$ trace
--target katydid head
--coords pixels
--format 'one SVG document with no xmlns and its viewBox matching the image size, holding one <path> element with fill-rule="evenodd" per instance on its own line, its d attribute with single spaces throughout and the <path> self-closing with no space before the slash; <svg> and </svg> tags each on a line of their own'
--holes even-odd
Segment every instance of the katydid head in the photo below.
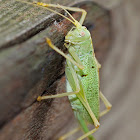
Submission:
<svg viewBox="0 0 140 140">
<path fill-rule="evenodd" d="M 65 38 L 65 42 L 68 43 L 76 44 L 80 42 L 82 42 L 90 38 L 90 33 L 86 28 L 85 26 L 80 26 L 82 25 L 79 26 L 72 29 L 74 30 L 69 31 Z"/>
</svg>

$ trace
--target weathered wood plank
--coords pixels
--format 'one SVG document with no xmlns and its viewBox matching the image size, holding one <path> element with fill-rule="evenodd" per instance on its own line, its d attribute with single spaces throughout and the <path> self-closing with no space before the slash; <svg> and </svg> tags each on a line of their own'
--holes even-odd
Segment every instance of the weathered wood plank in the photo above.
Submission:
<svg viewBox="0 0 140 140">
<path fill-rule="evenodd" d="M 49 37 L 54 41 L 52 42 L 63 50 L 63 41 L 66 34 L 72 26 L 72 24 L 56 15 L 39 8 L 13 1 L 2 1 L 0 10 L 2 10 L 3 17 L 1 21 L 0 46 L 1 50 L 0 55 L 0 76 L 0 87 L 1 95 L 0 100 L 1 104 L 0 108 L 0 112 L 4 112 L 0 116 L 0 127 L 1 125 L 0 139 L 6 140 L 11 139 L 11 140 L 20 139 L 56 139 L 60 134 L 64 133 L 63 127 L 73 115 L 68 102 L 66 98 L 62 99 L 50 100 L 40 103 L 36 102 L 37 96 L 45 93 L 54 94 L 58 91 L 60 93 L 65 91 L 64 80 L 57 82 L 64 74 L 64 69 L 63 65 L 64 59 L 58 54 L 49 48 L 45 42 L 45 36 Z M 85 24 L 94 35 L 96 32 L 96 38 L 93 36 L 95 48 L 99 59 L 102 63 L 110 42 L 110 24 L 109 13 L 92 2 L 74 0 L 73 3 L 66 1 L 57 1 L 57 3 L 65 5 L 75 5 L 84 8 L 88 13 Z M 76 19 L 80 17 L 79 13 L 73 13 L 73 15 Z M 7 10 L 5 5 L 9 5 Z M 61 84 L 63 88 L 58 88 Z M 58 135 L 54 135 L 57 131 Z M 68 108 L 65 110 L 62 108 Z M 51 3 L 56 3 L 55 1 Z M 57 90 L 55 90 L 57 86 Z"/>
<path fill-rule="evenodd" d="M 1 17 L 0 28 L 0 48 L 9 47 L 13 45 L 21 42 L 36 34 L 47 27 L 48 26 L 55 20 L 56 20 L 56 14 L 54 18 L 53 17 L 54 13 L 51 13 L 48 11 L 46 9 L 37 7 L 23 3 L 14 0 L 8 1 L 10 0 L 6 0 L 3 2 L 1 2 L 0 8 L 2 13 L 0 19 Z M 80 1 L 76 0 L 72 0 L 74 1 L 70 3 L 69 1 L 63 0 L 60 0 L 52 2 L 53 3 L 58 3 L 64 5 L 76 5 L 79 3 L 80 6 Z M 96 13 L 98 15 L 103 14 L 104 11 L 101 10 L 97 8 L 94 8 L 94 13 Z M 81 0 L 81 4 L 85 2 Z M 51 2 L 48 0 L 48 1 L 46 0 L 46 2 Z M 58 15 L 57 18 L 58 20 Z"/>
</svg>

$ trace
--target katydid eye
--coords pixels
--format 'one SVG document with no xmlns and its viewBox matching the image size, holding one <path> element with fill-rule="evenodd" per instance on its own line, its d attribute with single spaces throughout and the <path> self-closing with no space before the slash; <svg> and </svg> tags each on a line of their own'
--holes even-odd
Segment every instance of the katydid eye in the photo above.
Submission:
<svg viewBox="0 0 140 140">
<path fill-rule="evenodd" d="M 85 36 L 85 32 L 81 32 L 80 35 L 81 36 Z"/>
</svg>

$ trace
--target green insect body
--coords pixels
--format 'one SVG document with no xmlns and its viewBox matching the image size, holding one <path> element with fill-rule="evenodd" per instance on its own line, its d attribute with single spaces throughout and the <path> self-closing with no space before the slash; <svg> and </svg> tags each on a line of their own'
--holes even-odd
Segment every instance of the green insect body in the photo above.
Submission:
<svg viewBox="0 0 140 140">
<path fill-rule="evenodd" d="M 99 65 L 95 57 L 90 33 L 89 32 L 84 26 L 80 26 L 69 32 L 65 38 L 65 42 L 69 43 L 68 48 L 68 50 L 73 49 L 80 60 L 81 62 L 84 67 L 83 71 L 76 66 L 67 60 L 67 64 L 71 63 L 71 66 L 77 77 L 80 86 L 80 90 L 78 94 L 75 94 L 68 96 L 73 110 L 75 115 L 78 119 L 81 126 L 83 130 L 86 129 L 84 133 L 88 132 L 88 128 L 80 122 L 81 121 L 85 121 L 85 123 L 83 124 L 88 123 L 92 124 L 94 123 L 92 118 L 91 117 L 91 116 L 85 107 L 83 103 L 84 101 L 86 105 L 88 103 L 92 111 L 97 119 L 99 119 L 99 105 L 100 107 L 99 100 Z M 68 79 L 67 84 L 67 92 L 77 91 L 76 90 L 76 86 L 74 86 L 78 83 L 75 83 L 73 78 L 72 73 L 68 65 L 66 65 L 66 66 L 65 70 L 67 79 Z M 89 139 L 91 140 L 95 139 L 91 136 L 89 136 Z M 79 99 L 83 99 L 82 101 Z"/>
<path fill-rule="evenodd" d="M 76 73 L 76 75 L 80 84 L 80 93 L 78 94 L 81 94 L 89 104 L 90 107 L 94 113 L 97 119 L 99 118 L 99 71 L 99 66 L 96 60 L 93 48 L 91 37 L 89 31 L 83 26 L 81 26 L 69 32 L 65 38 L 65 42 L 69 43 L 70 44 L 68 50 L 72 48 L 73 48 L 75 52 L 81 61 L 83 66 L 84 66 L 84 69 L 82 70 L 75 66 L 71 63 L 71 64 L 73 68 Z M 93 123 L 93 121 L 87 110 L 81 102 L 77 95 L 70 95 L 69 98 L 73 109 L 76 115 L 78 113 L 83 119 L 90 123 Z M 72 76 L 69 68 L 66 64 L 66 76 L 68 80 L 67 86 L 67 91 L 69 92 L 71 91 L 70 88 L 71 87 L 73 92 L 74 91 L 76 91 L 76 86 L 75 88 L 76 83 L 73 82 L 75 81 L 71 79 Z M 70 86 L 69 86 L 68 84 L 70 84 Z"/>
<path fill-rule="evenodd" d="M 100 124 L 99 121 L 99 117 L 103 116 L 105 114 L 110 110 L 112 106 L 109 102 L 101 92 L 100 90 L 99 73 L 99 68 L 101 67 L 96 58 L 95 55 L 92 42 L 91 36 L 89 32 L 86 28 L 87 27 L 82 26 L 83 23 L 86 15 L 86 11 L 82 9 L 74 7 L 69 7 L 52 4 L 47 4 L 39 2 L 35 2 L 34 5 L 45 8 L 50 11 L 55 13 L 67 19 L 72 22 L 75 26 L 68 33 L 65 37 L 65 41 L 66 43 L 65 45 L 68 50 L 69 53 L 67 55 L 65 54 L 54 45 L 52 43 L 50 39 L 46 37 L 46 41 L 50 47 L 60 54 L 66 58 L 66 62 L 65 71 L 67 79 L 67 92 L 65 93 L 58 94 L 54 95 L 40 96 L 36 99 L 39 101 L 45 99 L 61 97 L 68 96 L 69 99 L 76 118 L 78 120 L 80 128 L 84 131 L 84 135 L 77 139 L 78 140 L 84 140 L 82 139 L 87 138 L 90 140 L 95 140 L 93 136 L 90 134 L 93 134 L 98 128 Z M 72 15 L 66 10 L 82 12 L 82 14 L 81 18 L 79 22 L 72 17 Z M 63 15 L 47 7 L 51 7 L 60 8 L 66 11 L 71 18 L 71 19 L 66 17 Z M 59 140 L 63 140 L 65 139 L 79 130 L 79 127 L 75 129 L 59 138 Z M 99 97 L 103 101 L 106 107 L 106 110 L 102 111 L 103 112 L 99 113 L 100 107 Z M 95 126 L 94 130 L 89 130 L 88 128 L 88 124 L 94 124 Z M 17 0 L 18 1 L 33 5 L 33 4 L 25 1 Z"/>
</svg>

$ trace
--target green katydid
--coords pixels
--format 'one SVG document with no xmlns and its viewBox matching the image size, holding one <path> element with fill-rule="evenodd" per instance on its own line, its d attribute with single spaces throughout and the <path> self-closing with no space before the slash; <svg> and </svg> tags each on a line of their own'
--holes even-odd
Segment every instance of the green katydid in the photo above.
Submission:
<svg viewBox="0 0 140 140">
<path fill-rule="evenodd" d="M 98 122 L 99 118 L 105 114 L 110 110 L 112 106 L 102 93 L 100 90 L 99 73 L 99 69 L 101 66 L 96 59 L 93 47 L 91 36 L 88 30 L 83 26 L 82 25 L 85 19 L 86 15 L 86 11 L 83 9 L 75 7 L 69 7 L 52 4 L 47 4 L 39 2 L 34 2 L 34 4 L 38 6 L 43 7 L 50 11 L 60 15 L 70 21 L 74 24 L 74 26 L 68 33 L 65 37 L 65 42 L 66 42 L 65 46 L 68 50 L 69 53 L 67 55 L 65 54 L 54 45 L 52 43 L 50 39 L 46 37 L 46 41 L 50 47 L 60 54 L 66 58 L 66 62 L 65 71 L 67 79 L 67 91 L 68 92 L 55 95 L 39 96 L 36 100 L 40 101 L 44 99 L 61 97 L 68 96 L 69 99 L 73 110 L 76 117 L 80 125 L 80 128 L 84 131 L 84 135 L 77 139 L 77 140 L 81 140 L 85 138 L 87 138 L 90 140 L 94 140 L 94 138 L 91 134 L 95 132 L 98 128 L 100 125 L 99 120 Z M 66 10 L 73 11 L 82 12 L 82 15 L 79 22 L 73 18 L 73 16 Z M 60 8 L 66 11 L 70 17 L 70 18 L 66 17 L 63 15 L 47 7 L 51 7 Z M 63 140 L 79 130 L 79 127 L 75 129 L 59 138 L 59 140 Z M 106 110 L 105 110 L 100 113 L 99 111 L 100 105 L 99 96 L 104 103 L 106 107 Z M 88 129 L 88 124 L 90 123 L 95 125 L 95 127 L 92 131 Z M 31 4 L 33 3 L 26 2 L 25 3 Z M 22 0 L 17 0 L 20 1 Z"/>
</svg>

